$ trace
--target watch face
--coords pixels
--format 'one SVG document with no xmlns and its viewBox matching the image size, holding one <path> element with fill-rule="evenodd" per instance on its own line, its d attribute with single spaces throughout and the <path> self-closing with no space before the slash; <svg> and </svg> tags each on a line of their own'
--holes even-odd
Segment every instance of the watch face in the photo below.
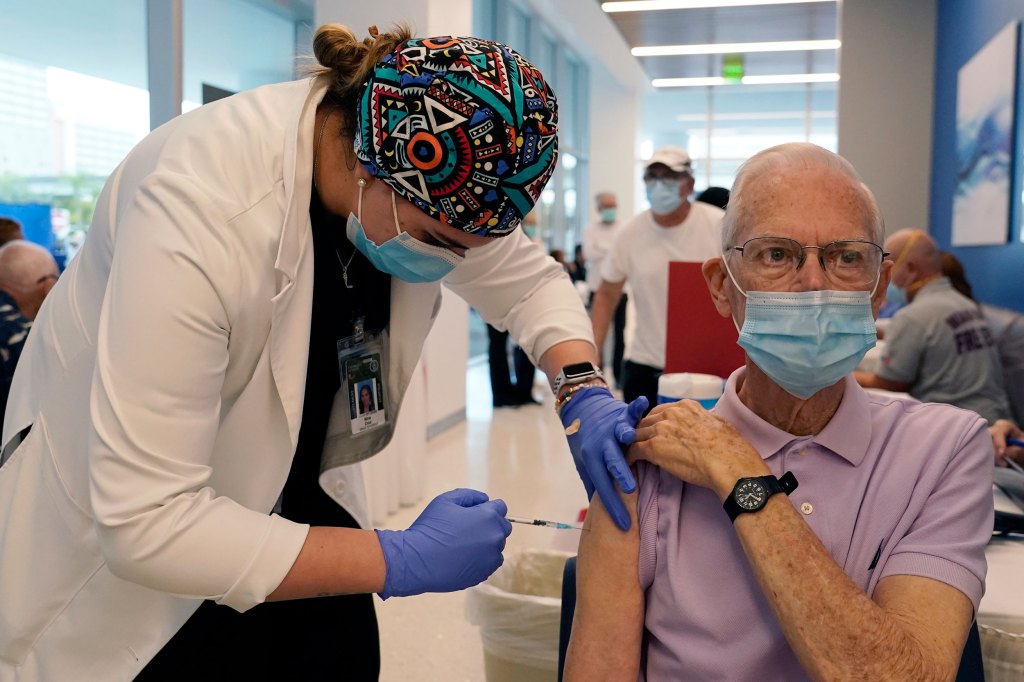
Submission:
<svg viewBox="0 0 1024 682">
<path fill-rule="evenodd" d="M 588 362 L 581 363 L 576 363 L 568 365 L 562 368 L 562 372 L 567 380 L 570 381 L 574 379 L 593 375 L 595 371 L 594 365 Z"/>
<path fill-rule="evenodd" d="M 742 508 L 748 510 L 752 510 L 757 509 L 765 503 L 766 497 L 766 490 L 764 486 L 760 481 L 754 480 L 745 480 L 736 489 L 733 496 L 737 504 Z"/>
</svg>

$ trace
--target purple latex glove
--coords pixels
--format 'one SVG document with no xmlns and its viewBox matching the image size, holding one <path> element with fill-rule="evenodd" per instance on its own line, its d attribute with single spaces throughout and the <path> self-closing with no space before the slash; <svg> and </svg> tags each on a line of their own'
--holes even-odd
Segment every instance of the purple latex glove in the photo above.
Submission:
<svg viewBox="0 0 1024 682">
<path fill-rule="evenodd" d="M 635 428 L 649 404 L 646 397 L 639 397 L 628 405 L 614 397 L 608 389 L 596 386 L 581 389 L 571 396 L 562 409 L 560 416 L 563 425 L 568 430 L 579 419 L 579 426 L 567 437 L 577 470 L 584 484 L 589 500 L 596 491 L 617 526 L 624 531 L 630 528 L 629 514 L 615 489 L 614 480 L 624 492 L 629 493 L 636 489 L 636 482 L 624 457 L 623 446 L 631 445 L 636 439 Z"/>
<path fill-rule="evenodd" d="M 485 493 L 470 489 L 456 489 L 437 496 L 431 501 L 409 529 L 402 531 L 376 530 L 386 563 L 385 586 L 379 595 L 384 599 L 394 596 L 407 596 L 429 592 L 452 592 L 478 584 L 492 574 L 503 562 L 502 550 L 513 526 L 505 519 L 508 507 L 501 499 L 489 500 Z"/>
</svg>

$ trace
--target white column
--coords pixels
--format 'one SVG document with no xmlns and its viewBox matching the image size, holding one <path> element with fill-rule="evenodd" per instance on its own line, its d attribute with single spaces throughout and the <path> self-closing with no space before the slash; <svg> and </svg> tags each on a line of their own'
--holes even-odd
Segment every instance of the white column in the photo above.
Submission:
<svg viewBox="0 0 1024 682">
<path fill-rule="evenodd" d="M 840 71 L 838 102 L 838 152 L 852 163 L 875 195 L 889 231 L 911 226 L 928 229 L 929 223 L 929 190 L 931 163 L 936 17 L 936 1 L 847 0 L 839 3 Z"/>
<path fill-rule="evenodd" d="M 154 129 L 180 114 L 183 90 L 182 0 L 147 0 L 147 27 L 148 79 L 150 102 L 150 126 Z"/>
</svg>

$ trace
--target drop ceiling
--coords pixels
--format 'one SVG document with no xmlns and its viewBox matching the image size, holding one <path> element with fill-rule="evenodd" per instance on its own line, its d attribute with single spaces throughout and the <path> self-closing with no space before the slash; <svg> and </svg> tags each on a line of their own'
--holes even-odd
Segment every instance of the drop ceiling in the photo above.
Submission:
<svg viewBox="0 0 1024 682">
<path fill-rule="evenodd" d="M 631 47 L 751 42 L 822 40 L 837 38 L 837 4 L 833 2 L 813 2 L 808 3 L 712 8 L 608 12 L 609 17 Z M 838 72 L 837 50 L 804 50 L 788 52 L 762 52 L 745 54 L 743 59 L 745 75 L 766 75 Z M 723 55 L 704 55 L 637 57 L 639 63 L 651 79 L 672 78 L 716 77 L 722 75 Z M 621 0 L 596 2 L 605 6 L 621 4 Z"/>
</svg>

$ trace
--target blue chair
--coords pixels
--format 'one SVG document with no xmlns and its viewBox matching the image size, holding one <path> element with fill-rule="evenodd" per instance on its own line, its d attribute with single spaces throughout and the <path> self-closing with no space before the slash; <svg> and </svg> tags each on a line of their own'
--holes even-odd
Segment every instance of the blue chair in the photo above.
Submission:
<svg viewBox="0 0 1024 682">
<path fill-rule="evenodd" d="M 567 559 L 563 572 L 561 597 L 561 610 L 559 638 L 558 682 L 562 682 L 565 660 L 570 637 L 576 599 L 576 556 Z M 955 682 L 985 682 L 979 630 L 975 621 L 971 627 L 964 649 Z"/>
<path fill-rule="evenodd" d="M 559 637 L 558 682 L 562 682 L 565 661 L 571 630 L 576 598 L 576 556 L 567 559 L 563 572 Z"/>
</svg>

